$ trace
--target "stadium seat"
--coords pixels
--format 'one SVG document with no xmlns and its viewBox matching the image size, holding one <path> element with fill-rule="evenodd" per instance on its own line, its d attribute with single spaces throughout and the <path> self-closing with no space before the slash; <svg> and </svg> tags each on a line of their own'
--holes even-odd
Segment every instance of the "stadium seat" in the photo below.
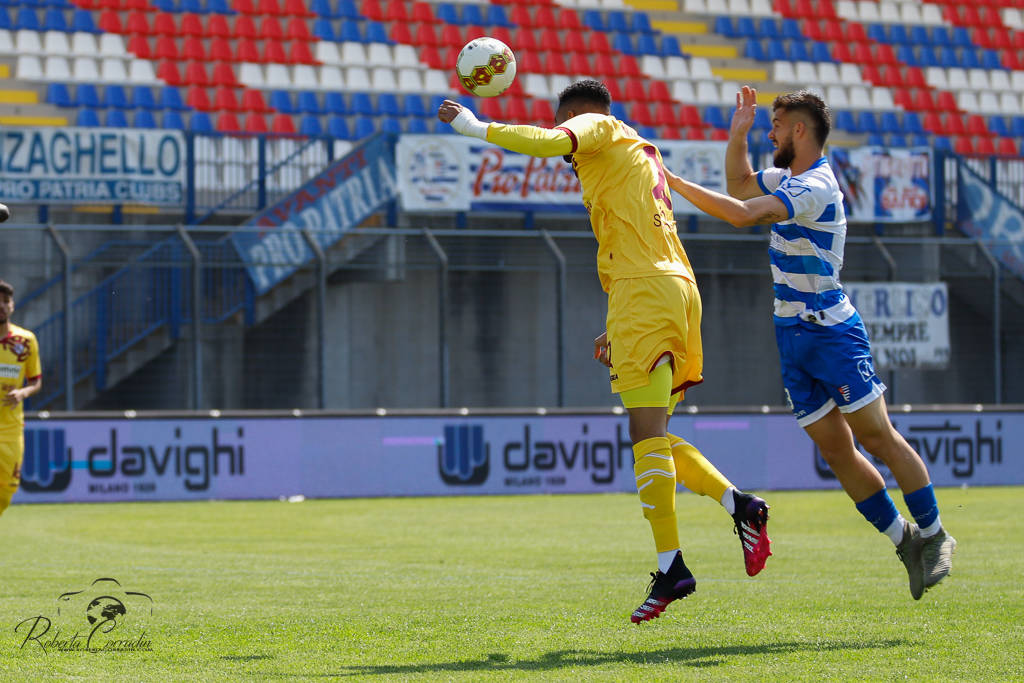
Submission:
<svg viewBox="0 0 1024 683">
<path fill-rule="evenodd" d="M 295 112 L 295 110 L 290 93 L 284 90 L 275 90 L 270 93 L 269 102 L 270 109 L 283 113 L 290 114 Z"/>
<path fill-rule="evenodd" d="M 310 137 L 319 137 L 323 135 L 323 129 L 319 117 L 310 115 L 307 115 L 302 117 L 298 131 L 300 135 Z"/>
<path fill-rule="evenodd" d="M 1018 156 L 1019 153 L 1017 145 L 1014 140 L 1008 137 L 1000 137 L 997 142 L 996 153 L 1001 156 Z"/>
<path fill-rule="evenodd" d="M 104 123 L 105 126 L 115 128 L 124 128 L 128 127 L 128 122 L 124 111 L 119 109 L 112 109 L 107 112 Z"/>
<path fill-rule="evenodd" d="M 47 86 L 44 102 L 60 107 L 68 107 L 75 106 L 66 84 L 62 83 L 52 83 Z"/>
<path fill-rule="evenodd" d="M 113 108 L 124 109 L 129 108 L 128 98 L 123 86 L 117 83 L 109 83 L 104 87 L 103 106 L 109 108 Z"/>
<path fill-rule="evenodd" d="M 346 140 L 351 138 L 351 136 L 347 121 L 343 116 L 333 116 L 328 120 L 327 129 L 327 134 L 332 137 Z"/>
<path fill-rule="evenodd" d="M 184 130 L 185 126 L 184 121 L 180 113 L 176 111 L 167 111 L 162 114 L 161 120 L 162 128 L 180 130 Z"/>
<path fill-rule="evenodd" d="M 98 127 L 100 124 L 98 114 L 96 110 L 89 108 L 80 109 L 76 115 L 75 124 L 80 127 Z"/>
</svg>

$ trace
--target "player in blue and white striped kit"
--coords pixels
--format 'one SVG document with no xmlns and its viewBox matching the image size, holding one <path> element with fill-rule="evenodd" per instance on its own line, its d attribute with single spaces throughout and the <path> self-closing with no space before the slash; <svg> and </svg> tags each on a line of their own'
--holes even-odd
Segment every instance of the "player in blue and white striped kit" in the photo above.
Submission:
<svg viewBox="0 0 1024 683">
<path fill-rule="evenodd" d="M 756 110 L 756 91 L 745 85 L 738 94 L 726 155 L 728 197 L 669 174 L 669 185 L 699 208 L 738 227 L 772 223 L 769 252 L 775 292 L 774 317 L 785 391 L 797 418 L 865 518 L 892 540 L 908 572 L 911 595 L 915 600 L 949 573 L 956 541 L 943 529 L 935 496 L 924 461 L 890 424 L 883 395 L 885 387 L 875 373 L 866 329 L 839 281 L 847 229 L 842 193 L 823 151 L 832 124 L 829 109 L 817 95 L 804 90 L 775 98 L 770 138 L 775 145 L 774 167 L 755 173 L 749 161 L 747 138 Z M 854 438 L 892 470 L 914 522 L 907 522 L 898 512 L 877 469 L 856 448 Z"/>
</svg>

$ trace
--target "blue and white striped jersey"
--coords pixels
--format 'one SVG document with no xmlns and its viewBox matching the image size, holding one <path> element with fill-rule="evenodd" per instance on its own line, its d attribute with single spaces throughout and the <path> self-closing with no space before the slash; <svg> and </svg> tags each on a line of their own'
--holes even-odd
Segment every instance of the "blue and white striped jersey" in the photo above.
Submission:
<svg viewBox="0 0 1024 683">
<path fill-rule="evenodd" d="M 795 325 L 800 320 L 827 326 L 854 324 L 860 318 L 843 290 L 838 276 L 842 267 L 847 224 L 839 185 L 826 159 L 822 156 L 810 169 L 794 177 L 789 169 L 770 168 L 759 171 L 756 176 L 762 192 L 778 197 L 788 209 L 789 220 L 772 225 L 769 252 L 775 292 L 774 317 L 776 325 Z"/>
</svg>

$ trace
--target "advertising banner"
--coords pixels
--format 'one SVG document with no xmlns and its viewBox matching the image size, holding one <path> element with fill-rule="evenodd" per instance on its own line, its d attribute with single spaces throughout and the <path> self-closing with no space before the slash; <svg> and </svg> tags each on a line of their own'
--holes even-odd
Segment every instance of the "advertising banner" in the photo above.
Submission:
<svg viewBox="0 0 1024 683">
<path fill-rule="evenodd" d="M 396 161 L 402 208 L 409 211 L 459 211 L 480 210 L 503 211 L 583 211 L 580 186 L 571 166 L 560 157 L 536 158 L 507 151 L 477 139 L 454 135 L 403 135 L 399 140 L 396 150 Z M 725 142 L 656 141 L 666 167 L 679 175 L 711 189 L 724 192 L 724 166 Z M 695 207 L 677 194 L 672 196 L 675 214 L 699 213 Z"/>
<path fill-rule="evenodd" d="M 958 225 L 962 231 L 986 243 L 995 258 L 1018 276 L 1024 278 L 1024 215 L 1019 208 L 998 193 L 982 178 L 964 164 L 959 163 L 959 180 Z"/>
<path fill-rule="evenodd" d="M 849 149 L 834 147 L 829 151 L 830 163 L 838 180 L 846 201 L 846 214 L 849 222 L 901 222 L 930 220 L 932 211 L 931 158 L 930 148 L 893 149 L 873 146 Z"/>
<path fill-rule="evenodd" d="M 923 283 L 880 282 L 876 283 L 843 283 L 844 290 L 860 313 L 868 331 L 876 369 L 917 368 L 941 369 L 947 367 L 950 354 L 948 299 L 947 285 L 943 282 Z"/>
<path fill-rule="evenodd" d="M 184 201 L 186 177 L 186 147 L 182 131 L 109 128 L 4 128 L 0 131 L 0 200 L 7 201 L 66 204 L 86 203 L 179 205 Z"/>
<path fill-rule="evenodd" d="M 232 235 L 232 241 L 247 269 L 258 294 L 263 293 L 313 259 L 314 252 L 300 231 L 306 230 L 325 250 L 397 196 L 392 137 L 385 135 L 377 135 L 353 150 L 284 199 L 248 220 L 244 225 L 260 227 L 261 231 L 239 231 Z"/>
<path fill-rule="evenodd" d="M 596 415 L 521 416 L 341 417 L 221 419 L 216 418 L 32 420 L 27 423 L 21 487 L 13 502 L 269 499 L 299 495 L 310 497 L 354 497 L 545 493 L 634 492 L 635 486 L 626 416 Z M 810 441 L 789 414 L 682 415 L 672 418 L 671 429 L 695 444 L 736 485 L 751 489 L 820 489 L 840 486 Z M 1024 413 L 998 412 L 893 414 L 894 424 L 926 461 L 936 486 L 1024 484 L 1024 453 L 1009 446 L 1024 439 Z"/>
</svg>

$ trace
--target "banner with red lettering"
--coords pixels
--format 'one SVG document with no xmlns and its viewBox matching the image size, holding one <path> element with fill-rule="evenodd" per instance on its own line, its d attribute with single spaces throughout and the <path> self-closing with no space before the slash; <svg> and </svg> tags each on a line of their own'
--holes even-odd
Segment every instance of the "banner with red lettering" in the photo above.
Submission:
<svg viewBox="0 0 1024 683">
<path fill-rule="evenodd" d="M 403 209 L 409 211 L 458 211 L 481 210 L 506 211 L 583 211 L 580 185 L 571 168 L 561 157 L 536 158 L 507 151 L 474 138 L 451 135 L 406 135 L 401 137 L 396 148 L 397 179 Z M 657 141 L 666 167 L 681 176 L 711 189 L 724 192 L 724 164 L 725 144 L 720 142 Z M 697 209 L 678 195 L 673 195 L 673 209 L 678 214 L 698 213 Z"/>
<path fill-rule="evenodd" d="M 830 161 L 844 195 L 847 217 L 850 222 L 889 222 L 926 221 L 931 219 L 932 201 L 930 148 L 891 149 L 883 147 L 864 147 L 851 149 L 835 147 L 830 151 Z"/>
</svg>

